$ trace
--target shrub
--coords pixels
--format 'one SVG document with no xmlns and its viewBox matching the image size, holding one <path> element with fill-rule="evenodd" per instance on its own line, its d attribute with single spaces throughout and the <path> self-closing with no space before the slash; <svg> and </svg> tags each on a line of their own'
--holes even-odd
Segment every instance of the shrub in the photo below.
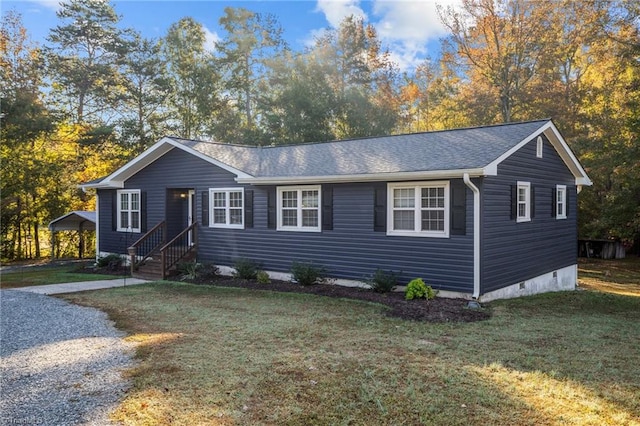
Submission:
<svg viewBox="0 0 640 426">
<path fill-rule="evenodd" d="M 116 269 L 121 266 L 123 260 L 122 256 L 118 254 L 113 253 L 99 258 L 98 257 L 96 264 L 99 267 L 107 267 L 110 269 Z"/>
<path fill-rule="evenodd" d="M 256 278 L 258 283 L 263 284 L 268 284 L 271 282 L 270 279 L 269 274 L 265 271 L 261 271 L 258 271 L 257 276 Z"/>
<path fill-rule="evenodd" d="M 367 282 L 373 291 L 380 293 L 384 293 L 392 291 L 393 287 L 397 286 L 398 278 L 398 273 L 391 271 L 385 271 L 381 269 L 377 269 L 375 272 Z"/>
<path fill-rule="evenodd" d="M 428 300 L 435 298 L 436 293 L 431 286 L 427 286 L 421 278 L 417 278 L 409 282 L 406 289 L 405 296 L 405 300 L 411 300 L 417 298 L 424 298 Z"/>
<path fill-rule="evenodd" d="M 176 268 L 180 275 L 182 280 L 192 280 L 196 279 L 199 275 L 198 271 L 203 266 L 195 261 L 189 262 L 179 263 Z"/>
<path fill-rule="evenodd" d="M 324 267 L 315 265 L 311 263 L 293 262 L 291 269 L 292 280 L 303 286 L 306 286 L 324 282 L 325 280 L 326 270 Z"/>
<path fill-rule="evenodd" d="M 242 279 L 255 279 L 260 269 L 260 265 L 256 262 L 249 259 L 243 258 L 239 258 L 234 264 L 235 271 L 233 274 L 234 277 Z"/>
</svg>

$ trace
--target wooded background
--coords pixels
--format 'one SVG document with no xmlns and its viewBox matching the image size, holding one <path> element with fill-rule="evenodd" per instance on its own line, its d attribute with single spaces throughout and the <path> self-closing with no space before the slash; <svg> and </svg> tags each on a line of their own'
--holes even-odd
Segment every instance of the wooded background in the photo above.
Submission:
<svg viewBox="0 0 640 426">
<path fill-rule="evenodd" d="M 1 205 L 1 260 L 45 257 L 51 250 L 41 229 L 51 220 L 71 210 L 95 210 L 93 194 L 84 194 L 76 185 L 107 175 L 165 135 L 256 145 L 285 144 L 426 131 L 551 117 L 595 183 L 579 196 L 579 235 L 583 238 L 619 238 L 629 247 L 640 242 L 640 2 L 590 1 L 463 0 L 460 7 L 439 8 L 439 15 L 450 34 L 441 40 L 442 56 L 426 60 L 411 72 L 400 72 L 372 25 L 356 17 L 346 18 L 337 30 L 329 28 L 305 51 L 293 51 L 286 43 L 277 16 L 257 13 L 241 8 L 227 8 L 219 24 L 226 33 L 211 52 L 205 49 L 205 29 L 192 18 L 178 19 L 161 39 L 145 39 L 132 28 L 123 29 L 111 3 L 99 0 L 70 0 L 58 12 L 58 25 L 51 29 L 44 47 L 33 43 L 18 13 L 9 11 L 3 18 L 0 35 L 1 109 L 0 115 Z M 62 238 L 55 250 L 58 255 L 75 254 L 75 246 Z"/>
</svg>

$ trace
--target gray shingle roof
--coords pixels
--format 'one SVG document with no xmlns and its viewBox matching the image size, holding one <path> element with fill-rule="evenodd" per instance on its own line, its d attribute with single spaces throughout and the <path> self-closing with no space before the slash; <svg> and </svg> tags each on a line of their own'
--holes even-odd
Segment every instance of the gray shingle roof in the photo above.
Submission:
<svg viewBox="0 0 640 426">
<path fill-rule="evenodd" d="M 527 122 L 412 134 L 271 147 L 253 147 L 171 138 L 175 141 L 229 166 L 257 178 L 282 177 L 302 177 L 356 175 L 378 173 L 425 172 L 484 168 L 544 126 L 550 120 L 539 120 Z"/>
</svg>

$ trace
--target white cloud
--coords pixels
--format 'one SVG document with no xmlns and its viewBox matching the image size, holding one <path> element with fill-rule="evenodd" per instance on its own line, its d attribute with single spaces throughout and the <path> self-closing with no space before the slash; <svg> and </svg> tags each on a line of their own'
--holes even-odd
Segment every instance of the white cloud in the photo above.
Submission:
<svg viewBox="0 0 640 426">
<path fill-rule="evenodd" d="M 384 47 L 388 47 L 392 58 L 402 70 L 411 70 L 425 59 L 428 53 L 428 45 L 447 34 L 447 30 L 441 22 L 437 10 L 437 5 L 444 7 L 461 5 L 461 0 L 372 0 L 368 1 L 352 0 L 317 0 L 316 11 L 323 13 L 330 26 L 336 29 L 345 17 L 352 15 L 360 16 L 376 28 L 379 38 Z M 319 34 L 320 30 L 314 30 L 312 34 Z M 369 17 L 363 8 L 370 12 Z"/>
<path fill-rule="evenodd" d="M 54 11 L 58 11 L 61 7 L 60 3 L 61 3 L 62 0 L 31 0 L 32 3 L 35 3 L 45 7 Z"/>
<path fill-rule="evenodd" d="M 360 0 L 318 0 L 317 5 L 317 10 L 323 13 L 326 19 L 333 28 L 338 28 L 343 19 L 352 15 L 367 19 L 367 15 L 360 6 Z"/>
<path fill-rule="evenodd" d="M 397 1 L 379 0 L 374 2 L 373 9 L 373 14 L 380 19 L 375 22 L 376 28 L 381 38 L 389 40 L 394 40 L 412 44 L 423 43 L 431 39 L 437 38 L 447 33 L 438 16 L 436 4 L 445 5 L 460 2 L 454 1 L 415 0 Z"/>
<path fill-rule="evenodd" d="M 204 48 L 209 51 L 212 52 L 216 50 L 216 45 L 220 40 L 220 36 L 215 32 L 213 32 L 207 28 L 208 27 L 203 26 L 203 29 L 205 33 L 205 39 Z"/>
<path fill-rule="evenodd" d="M 375 0 L 373 7 L 373 13 L 374 17 L 371 21 L 376 28 L 380 39 L 385 46 L 389 46 L 393 58 L 403 70 L 412 69 L 420 63 L 428 53 L 428 44 L 447 34 L 447 30 L 441 22 L 437 10 L 437 4 L 443 7 L 460 5 L 460 0 L 402 0 L 398 1 L 380 0 Z"/>
</svg>

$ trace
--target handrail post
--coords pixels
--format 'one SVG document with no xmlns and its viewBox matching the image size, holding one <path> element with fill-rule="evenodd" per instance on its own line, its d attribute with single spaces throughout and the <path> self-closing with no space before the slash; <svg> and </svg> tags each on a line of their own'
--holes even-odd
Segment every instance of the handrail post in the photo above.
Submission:
<svg viewBox="0 0 640 426">
<path fill-rule="evenodd" d="M 165 250 L 161 250 L 161 274 L 162 280 L 165 280 L 166 276 L 166 254 Z"/>
<path fill-rule="evenodd" d="M 131 273 L 132 275 L 135 271 L 135 263 L 137 251 L 137 248 L 133 246 L 129 247 L 128 248 L 128 252 L 130 259 L 130 263 Z"/>
</svg>

